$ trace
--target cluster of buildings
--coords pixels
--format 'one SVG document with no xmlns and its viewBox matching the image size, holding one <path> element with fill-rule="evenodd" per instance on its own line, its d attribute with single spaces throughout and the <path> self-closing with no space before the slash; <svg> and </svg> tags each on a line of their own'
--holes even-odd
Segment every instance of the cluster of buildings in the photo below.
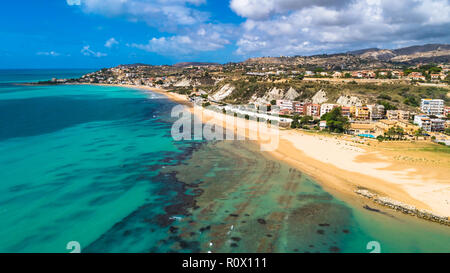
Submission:
<svg viewBox="0 0 450 273">
<path fill-rule="evenodd" d="M 440 99 L 421 99 L 421 112 L 422 114 L 414 116 L 414 124 L 416 124 L 421 128 L 426 131 L 431 132 L 437 132 L 444 131 L 448 123 L 448 122 L 442 118 L 446 118 L 450 113 L 450 107 L 446 107 L 444 104 L 444 100 Z"/>
<path fill-rule="evenodd" d="M 395 127 L 402 128 L 405 135 L 413 136 L 421 128 L 427 132 L 441 132 L 449 127 L 449 122 L 444 119 L 450 112 L 450 107 L 446 107 L 443 100 L 439 99 L 421 99 L 421 113 L 417 114 L 402 110 L 385 110 L 384 106 L 376 104 L 361 106 L 352 106 L 348 107 L 337 104 L 329 103 L 318 104 L 301 102 L 297 101 L 281 100 L 276 100 L 276 110 L 281 115 L 307 115 L 317 119 L 328 113 L 337 107 L 341 108 L 342 115 L 348 117 L 350 122 L 350 126 L 347 133 L 355 135 L 360 135 L 370 137 L 375 137 L 379 135 L 384 135 L 390 128 Z M 326 127 L 325 123 L 321 122 L 320 127 L 322 128 Z"/>
<path fill-rule="evenodd" d="M 344 106 L 337 104 L 329 103 L 317 104 L 305 102 L 285 100 L 277 100 L 276 105 L 278 109 L 280 115 L 306 115 L 311 116 L 314 118 L 319 118 L 335 109 L 335 108 L 340 107 L 341 109 L 342 115 L 347 117 L 351 120 L 356 120 L 360 121 L 365 120 L 373 120 L 382 119 L 385 115 L 385 110 L 383 105 L 374 104 L 365 106 Z"/>
<path fill-rule="evenodd" d="M 421 99 L 421 113 L 413 115 L 409 111 L 395 110 L 390 110 L 386 111 L 386 120 L 380 120 L 375 123 L 352 123 L 350 126 L 349 133 L 357 135 L 372 135 L 374 136 L 383 134 L 393 127 L 400 127 L 406 135 L 413 136 L 420 128 L 426 132 L 441 132 L 450 127 L 449 120 L 444 119 L 450 114 L 450 107 L 446 107 L 444 104 L 444 100 L 440 99 Z M 413 124 L 409 121 L 413 116 Z"/>
<path fill-rule="evenodd" d="M 426 81 L 427 77 L 421 72 L 411 72 L 408 74 L 400 70 L 390 69 L 385 69 L 383 70 L 370 70 L 348 71 L 322 72 L 305 71 L 304 76 L 307 77 L 321 77 L 344 78 L 369 79 L 383 78 L 402 79 L 407 80 L 422 81 Z M 443 67 L 439 73 L 433 73 L 429 74 L 429 78 L 432 82 L 436 82 L 443 81 L 447 76 L 449 72 L 449 68 Z"/>
</svg>

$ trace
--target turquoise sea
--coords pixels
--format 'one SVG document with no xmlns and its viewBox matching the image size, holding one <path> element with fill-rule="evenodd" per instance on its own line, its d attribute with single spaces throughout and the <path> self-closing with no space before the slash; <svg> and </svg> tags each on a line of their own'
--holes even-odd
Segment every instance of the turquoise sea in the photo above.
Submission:
<svg viewBox="0 0 450 273">
<path fill-rule="evenodd" d="M 316 182 L 301 172 L 261 154 L 254 143 L 247 141 L 174 141 L 169 134 L 174 119 L 169 116 L 174 104 L 162 95 L 137 89 L 94 86 L 28 86 L 15 83 L 62 78 L 78 77 L 90 70 L 2 70 L 0 77 L 0 252 L 71 252 L 65 247 L 70 240 L 80 242 L 82 252 L 370 252 L 366 245 L 372 241 L 379 242 L 382 252 L 450 252 L 450 228 L 423 221 L 382 208 L 371 210 L 363 208 L 364 202 L 348 202 L 325 190 Z"/>
</svg>

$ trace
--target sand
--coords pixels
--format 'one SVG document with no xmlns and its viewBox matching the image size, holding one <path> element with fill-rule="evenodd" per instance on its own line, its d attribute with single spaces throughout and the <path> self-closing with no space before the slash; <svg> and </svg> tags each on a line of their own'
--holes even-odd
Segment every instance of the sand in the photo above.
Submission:
<svg viewBox="0 0 450 273">
<path fill-rule="evenodd" d="M 403 158 L 405 157 L 401 147 L 396 149 L 390 147 L 388 143 L 381 145 L 373 141 L 371 146 L 352 142 L 349 137 L 310 133 L 299 130 L 273 129 L 269 132 L 260 132 L 258 142 L 267 144 L 267 138 L 279 136 L 279 142 L 275 150 L 264 152 L 295 167 L 313 177 L 326 188 L 332 189 L 352 198 L 360 198 L 354 192 L 359 186 L 383 196 L 423 209 L 429 210 L 441 216 L 450 216 L 450 158 L 447 154 L 435 155 L 429 152 L 416 151 L 408 152 L 410 160 Z M 225 128 L 231 128 L 237 132 L 237 128 L 247 128 L 245 135 L 249 136 L 255 130 L 248 127 L 256 128 L 263 123 L 236 118 L 234 124 L 224 123 L 224 114 L 207 110 L 203 110 L 203 122 L 215 124 L 219 124 Z M 185 105 L 192 106 L 186 96 L 158 89 L 143 86 L 119 85 L 125 87 L 144 89 L 166 95 L 170 99 Z"/>
</svg>

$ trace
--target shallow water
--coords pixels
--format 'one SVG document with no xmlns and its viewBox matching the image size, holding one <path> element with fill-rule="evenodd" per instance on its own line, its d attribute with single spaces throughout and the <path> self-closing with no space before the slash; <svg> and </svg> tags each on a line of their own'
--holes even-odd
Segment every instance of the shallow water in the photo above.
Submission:
<svg viewBox="0 0 450 273">
<path fill-rule="evenodd" d="M 368 211 L 360 205 L 340 200 L 301 172 L 261 154 L 254 143 L 241 141 L 203 142 L 174 142 L 170 135 L 171 123 L 170 111 L 175 104 L 161 95 L 126 88 L 91 86 L 22 86 L 2 83 L 0 89 L 0 252 L 69 252 L 65 245 L 70 241 L 79 241 L 84 252 L 370 252 L 365 248 L 369 241 L 380 241 L 382 252 L 450 252 L 450 228 L 402 216 L 386 209 L 379 212 Z"/>
</svg>

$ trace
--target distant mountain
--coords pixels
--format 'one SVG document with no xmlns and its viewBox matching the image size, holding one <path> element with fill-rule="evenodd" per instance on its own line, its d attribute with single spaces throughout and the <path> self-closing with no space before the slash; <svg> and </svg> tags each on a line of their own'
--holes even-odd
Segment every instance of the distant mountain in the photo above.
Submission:
<svg viewBox="0 0 450 273">
<path fill-rule="evenodd" d="M 349 53 L 360 57 L 365 60 L 379 60 L 387 62 L 400 63 L 406 63 L 413 64 L 411 63 L 432 62 L 448 62 L 450 59 L 450 45 L 446 44 L 428 44 L 424 45 L 419 45 L 396 49 L 394 50 L 373 48 L 371 49 L 360 50 L 349 52 Z"/>
<path fill-rule="evenodd" d="M 361 55 L 368 52 L 375 52 L 381 50 L 377 48 L 369 48 L 367 49 L 363 49 L 352 51 L 345 52 L 348 54 L 357 55 Z"/>
<path fill-rule="evenodd" d="M 441 51 L 450 50 L 450 45 L 448 44 L 428 44 L 424 45 L 420 45 L 401 48 L 392 51 L 396 54 L 399 55 L 411 55 L 411 54 L 427 52 L 434 51 Z"/>
<path fill-rule="evenodd" d="M 196 66 L 206 66 L 215 65 L 219 65 L 218 63 L 204 62 L 182 62 L 172 65 L 175 67 L 179 67 Z"/>
<path fill-rule="evenodd" d="M 428 63 L 432 62 L 437 63 L 450 63 L 450 44 L 427 44 L 395 49 L 387 49 L 371 48 L 351 51 L 341 54 L 306 56 L 280 57 L 264 57 L 248 59 L 245 63 L 276 64 L 291 64 L 315 67 L 321 67 L 329 69 L 337 68 L 346 69 L 355 69 L 381 67 L 391 67 L 400 64 L 406 64 L 408 65 L 420 63 Z"/>
<path fill-rule="evenodd" d="M 127 67 L 131 67 L 146 66 L 152 66 L 147 64 L 141 63 L 135 63 L 133 64 L 127 64 L 121 65 L 119 66 Z"/>
</svg>

